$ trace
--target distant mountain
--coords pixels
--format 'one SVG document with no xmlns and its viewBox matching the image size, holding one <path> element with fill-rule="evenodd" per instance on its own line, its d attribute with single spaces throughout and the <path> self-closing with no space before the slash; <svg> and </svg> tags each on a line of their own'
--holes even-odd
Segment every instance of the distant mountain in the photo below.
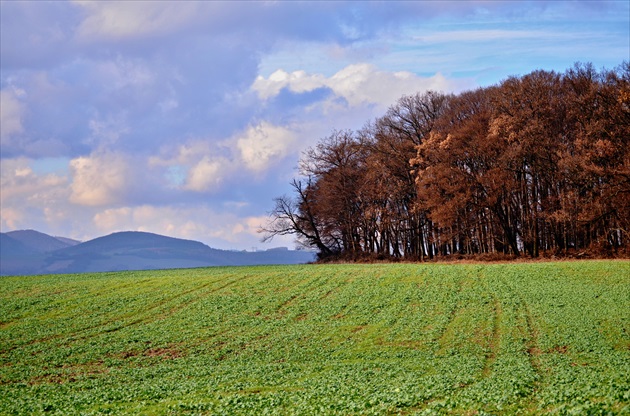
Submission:
<svg viewBox="0 0 630 416">
<path fill-rule="evenodd" d="M 90 253 L 98 253 L 102 255 L 112 255 L 129 254 L 134 253 L 138 255 L 146 255 L 151 256 L 151 253 L 176 254 L 196 253 L 208 249 L 209 247 L 200 242 L 195 241 L 169 237 L 151 233 L 126 231 L 114 233 L 106 236 L 96 238 L 92 240 L 70 247 L 62 251 L 66 255 L 76 255 Z"/>
<path fill-rule="evenodd" d="M 31 248 L 19 241 L 11 237 L 6 233 L 0 233 L 0 254 L 4 257 L 10 255 L 32 254 L 37 251 Z"/>
<path fill-rule="evenodd" d="M 163 236 L 144 232 L 119 232 L 78 244 L 70 245 L 62 240 L 31 230 L 2 234 L 2 254 L 0 258 L 0 275 L 15 275 L 94 272 L 109 271 L 162 269 L 238 265 L 293 264 L 306 263 L 314 260 L 314 254 L 307 251 L 296 251 L 285 249 L 274 249 L 256 252 L 230 251 L 213 249 L 200 242 Z M 53 245 L 52 238 L 65 246 L 54 250 L 43 251 Z M 15 239 L 14 235 L 19 236 L 22 241 Z"/>
<path fill-rule="evenodd" d="M 49 252 L 68 247 L 74 245 L 74 244 L 62 240 L 34 230 L 21 230 L 8 232 L 5 234 L 22 243 L 26 246 L 40 252 Z"/>
<path fill-rule="evenodd" d="M 0 275 L 19 274 L 35 274 L 44 264 L 45 254 L 34 248 L 29 246 L 18 240 L 12 237 L 7 233 L 0 233 Z"/>
<path fill-rule="evenodd" d="M 62 242 L 67 244 L 69 246 L 73 246 L 81 243 L 81 241 L 68 238 L 64 237 L 56 236 L 54 238 Z"/>
</svg>

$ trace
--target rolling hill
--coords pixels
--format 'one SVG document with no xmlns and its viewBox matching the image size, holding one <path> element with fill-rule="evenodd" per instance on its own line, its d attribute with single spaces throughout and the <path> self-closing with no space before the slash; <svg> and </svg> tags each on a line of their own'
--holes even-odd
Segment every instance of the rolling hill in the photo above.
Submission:
<svg viewBox="0 0 630 416">
<path fill-rule="evenodd" d="M 243 252 L 213 249 L 200 242 L 175 238 L 144 232 L 119 232 L 77 244 L 72 244 L 72 240 L 61 239 L 31 230 L 2 233 L 2 249 L 0 253 L 0 275 L 23 275 L 61 273 L 76 273 L 133 270 L 144 270 L 239 265 L 286 264 L 306 263 L 313 260 L 313 253 L 305 251 L 294 251 L 286 249 L 274 249 L 257 252 Z"/>
<path fill-rule="evenodd" d="M 6 235 L 32 249 L 39 252 L 50 252 L 72 246 L 80 243 L 79 241 L 68 239 L 62 239 L 55 237 L 33 230 L 18 230 L 16 231 L 7 232 Z"/>
<path fill-rule="evenodd" d="M 35 274 L 43 267 L 46 254 L 41 252 L 34 248 L 12 237 L 5 233 L 0 233 L 0 275 L 23 274 Z"/>
</svg>

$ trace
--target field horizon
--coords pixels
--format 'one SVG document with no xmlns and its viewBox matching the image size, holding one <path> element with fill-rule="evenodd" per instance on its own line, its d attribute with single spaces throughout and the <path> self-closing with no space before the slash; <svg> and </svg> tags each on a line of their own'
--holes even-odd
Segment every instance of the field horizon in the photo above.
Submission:
<svg viewBox="0 0 630 416">
<path fill-rule="evenodd" d="M 534 261 L 490 263 L 481 262 L 338 264 L 242 266 L 0 278 L 0 414 L 352 414 L 629 414 L 630 404 L 630 260 L 577 260 L 554 262 Z"/>
</svg>

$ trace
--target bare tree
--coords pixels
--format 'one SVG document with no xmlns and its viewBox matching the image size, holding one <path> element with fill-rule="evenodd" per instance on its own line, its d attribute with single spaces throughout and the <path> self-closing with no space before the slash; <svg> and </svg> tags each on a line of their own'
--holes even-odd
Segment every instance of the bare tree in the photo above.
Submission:
<svg viewBox="0 0 630 416">
<path fill-rule="evenodd" d="M 298 242 L 304 246 L 318 249 L 321 256 L 328 256 L 333 254 L 333 249 L 326 244 L 319 233 L 320 225 L 314 212 L 310 196 L 312 183 L 310 176 L 305 185 L 300 181 L 294 179 L 291 184 L 297 196 L 295 199 L 288 196 L 279 197 L 274 199 L 275 203 L 274 209 L 269 213 L 270 217 L 269 222 L 257 231 L 264 234 L 263 242 L 272 240 L 275 236 L 282 235 L 295 235 Z"/>
</svg>

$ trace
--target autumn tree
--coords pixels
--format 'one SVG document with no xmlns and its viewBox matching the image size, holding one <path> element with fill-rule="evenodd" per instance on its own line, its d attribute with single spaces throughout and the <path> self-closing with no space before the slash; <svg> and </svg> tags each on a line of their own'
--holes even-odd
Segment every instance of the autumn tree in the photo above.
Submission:
<svg viewBox="0 0 630 416">
<path fill-rule="evenodd" d="M 381 222 L 383 226 L 380 233 L 384 237 L 381 251 L 394 256 L 421 259 L 428 255 L 432 256 L 432 252 L 427 244 L 427 230 L 430 226 L 426 214 L 418 204 L 417 190 L 415 184 L 415 174 L 410 163 L 416 153 L 416 147 L 427 139 L 437 121 L 443 113 L 448 103 L 449 96 L 436 92 L 430 91 L 425 93 L 402 97 L 397 103 L 390 108 L 384 116 L 376 120 L 368 131 L 371 136 L 368 161 L 369 172 L 367 186 L 372 186 L 372 192 L 378 194 L 379 205 L 382 215 Z"/>
<path fill-rule="evenodd" d="M 305 152 L 300 162 L 301 173 L 306 180 L 293 182 L 295 197 L 278 197 L 268 226 L 263 229 L 268 239 L 276 235 L 294 234 L 302 244 L 318 249 L 321 257 L 336 256 L 353 259 L 370 257 L 420 259 L 457 254 L 467 255 L 497 253 L 536 257 L 544 253 L 556 254 L 597 247 L 614 252 L 627 249 L 630 215 L 630 73 L 628 62 L 613 70 L 596 71 L 591 65 L 578 64 L 563 74 L 550 71 L 535 71 L 522 77 L 511 77 L 497 85 L 453 95 L 430 92 L 401 97 L 385 114 L 358 131 L 336 131 Z"/>
</svg>

